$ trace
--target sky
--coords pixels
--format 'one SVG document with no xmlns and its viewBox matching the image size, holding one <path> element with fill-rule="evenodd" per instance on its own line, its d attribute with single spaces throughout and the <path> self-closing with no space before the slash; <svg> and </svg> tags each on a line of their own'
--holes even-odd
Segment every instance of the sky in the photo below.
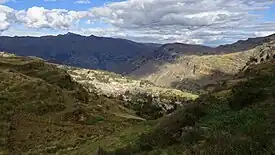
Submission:
<svg viewBox="0 0 275 155">
<path fill-rule="evenodd" d="M 93 35 L 128 39 L 139 42 L 166 43 L 176 42 L 194 44 L 200 44 L 214 46 L 236 42 L 238 40 L 244 40 L 248 38 L 266 36 L 275 33 L 275 0 L 0 0 L 0 35 L 9 36 L 36 36 L 64 34 L 70 32 L 86 36 Z"/>
</svg>

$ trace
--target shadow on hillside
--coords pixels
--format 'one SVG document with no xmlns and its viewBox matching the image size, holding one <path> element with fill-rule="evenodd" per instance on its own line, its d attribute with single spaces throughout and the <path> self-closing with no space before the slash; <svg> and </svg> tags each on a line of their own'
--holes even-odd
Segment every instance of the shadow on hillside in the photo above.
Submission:
<svg viewBox="0 0 275 155">
<path fill-rule="evenodd" d="M 166 65 L 173 64 L 184 63 L 188 64 L 192 59 L 184 58 L 183 62 L 179 62 L 179 59 L 181 59 L 185 56 L 197 56 L 216 55 L 220 55 L 232 53 L 237 53 L 235 52 L 227 52 L 219 51 L 219 50 L 215 48 L 210 48 L 206 47 L 205 46 L 206 50 L 200 49 L 205 47 L 199 47 L 199 48 L 198 52 L 194 51 L 191 50 L 191 51 L 185 53 L 184 51 L 174 54 L 173 51 L 167 52 L 167 51 L 161 54 L 161 53 L 156 54 L 154 57 L 151 57 L 144 61 L 143 60 L 144 63 L 139 66 L 140 67 L 136 69 L 131 73 L 127 75 L 138 79 L 143 77 L 147 77 L 150 75 L 156 74 L 160 69 L 164 69 L 167 68 Z M 198 45 L 193 45 L 196 46 Z"/>
<path fill-rule="evenodd" d="M 196 79 L 187 78 L 179 80 L 180 81 L 175 81 L 171 83 L 171 87 L 177 89 L 184 91 L 187 91 L 192 93 L 199 94 L 209 90 L 218 89 L 216 88 L 220 86 L 221 82 L 224 80 L 232 79 L 235 75 L 226 73 L 219 70 L 214 70 L 210 71 L 209 75 L 203 75 Z"/>
<path fill-rule="evenodd" d="M 195 45 L 183 44 L 179 43 L 165 44 L 155 51 L 153 55 L 144 61 L 144 65 L 139 66 L 139 68 L 135 70 L 131 73 L 128 75 L 138 78 L 145 77 L 149 75 L 151 75 L 158 72 L 159 68 L 163 68 L 163 64 L 170 63 L 170 64 L 177 63 L 177 58 L 179 58 L 185 56 L 194 55 L 198 56 L 207 55 L 220 55 L 239 52 L 250 50 L 264 43 L 269 42 L 272 40 L 275 40 L 275 34 L 266 37 L 250 38 L 246 40 L 240 40 L 232 44 L 221 45 L 221 46 L 214 48 L 206 46 L 199 45 Z"/>
</svg>

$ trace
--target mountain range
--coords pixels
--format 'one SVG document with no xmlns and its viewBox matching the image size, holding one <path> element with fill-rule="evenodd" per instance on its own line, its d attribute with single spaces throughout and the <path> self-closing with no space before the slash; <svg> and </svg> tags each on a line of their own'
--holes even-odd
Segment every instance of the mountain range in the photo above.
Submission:
<svg viewBox="0 0 275 155">
<path fill-rule="evenodd" d="M 92 35 L 90 36 L 83 36 L 72 33 L 68 33 L 63 35 L 35 37 L 12 37 L 0 36 L 0 51 L 6 51 L 21 56 L 36 56 L 53 63 L 63 64 L 82 68 L 103 70 L 129 76 L 138 80 L 147 80 L 159 86 L 177 88 L 175 89 L 187 90 L 193 92 L 198 93 L 201 88 L 207 85 L 216 83 L 219 80 L 226 79 L 235 74 L 243 67 L 253 53 L 253 49 L 260 45 L 271 41 L 275 39 L 275 34 L 266 37 L 252 38 L 245 40 L 241 40 L 235 43 L 216 47 L 211 47 L 199 45 L 192 45 L 180 43 L 159 44 L 143 43 L 139 43 L 128 40 L 116 38 L 100 37 Z"/>
<path fill-rule="evenodd" d="M 169 75 L 178 72 L 177 77 L 181 79 L 177 84 L 178 89 L 161 87 L 149 81 L 135 79 L 107 71 L 81 68 L 47 61 L 35 56 L 19 56 L 10 53 L 0 52 L 0 107 L 1 114 L 0 119 L 0 154 L 30 154 L 111 155 L 175 155 L 208 154 L 218 155 L 223 154 L 275 154 L 274 133 L 275 125 L 274 120 L 275 62 L 275 40 L 270 39 L 266 42 L 261 41 L 260 45 L 248 47 L 242 51 L 219 53 L 205 53 L 178 55 L 169 60 L 162 53 L 154 60 L 149 60 L 144 65 L 152 64 L 157 65 L 163 63 L 157 73 L 158 79 L 165 79 L 169 84 Z M 198 50 L 202 46 L 184 45 Z M 185 92 L 185 88 L 192 88 L 192 93 Z M 183 77 L 189 77 L 187 81 L 183 82 Z M 164 74 L 166 70 L 172 71 Z"/>
<path fill-rule="evenodd" d="M 129 74 L 141 67 L 148 62 L 160 60 L 163 62 L 172 62 L 177 58 L 184 55 L 195 55 L 218 54 L 242 51 L 250 49 L 270 40 L 274 39 L 275 35 L 272 35 L 267 37 L 253 38 L 243 41 L 239 41 L 233 44 L 220 46 L 216 48 L 198 45 L 191 45 L 179 43 L 175 43 L 160 45 L 162 44 L 139 43 L 128 40 L 116 38 L 99 37 L 94 35 L 88 36 L 83 36 L 72 33 L 66 33 L 68 34 L 53 36 L 31 37 L 12 37 L 0 36 L 0 51 L 7 51 L 22 56 L 36 56 L 51 62 L 69 65 L 78 67 L 104 70 L 124 74 Z"/>
<path fill-rule="evenodd" d="M 128 40 L 94 36 L 92 35 L 87 37 L 71 33 L 68 33 L 64 35 L 53 36 L 31 37 L 10 37 L 0 36 L 0 51 L 8 51 L 15 54 L 22 56 L 36 56 L 44 59 L 48 61 L 57 63 L 86 68 L 98 69 L 110 71 L 118 73 L 128 73 L 137 68 L 142 61 L 147 58 L 153 56 L 153 51 L 161 45 L 155 44 L 146 44 L 138 43 Z"/>
</svg>

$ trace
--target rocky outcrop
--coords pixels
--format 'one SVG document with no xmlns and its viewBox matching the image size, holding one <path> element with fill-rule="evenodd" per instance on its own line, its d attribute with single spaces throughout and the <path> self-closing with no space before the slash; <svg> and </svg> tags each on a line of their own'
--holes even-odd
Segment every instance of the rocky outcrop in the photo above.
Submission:
<svg viewBox="0 0 275 155">
<path fill-rule="evenodd" d="M 8 53 L 4 52 L 0 52 L 0 57 L 14 57 L 16 55 Z"/>
<path fill-rule="evenodd" d="M 275 61 L 275 41 L 270 41 L 272 42 L 264 43 L 263 45 L 259 46 L 256 48 L 255 47 L 255 51 L 254 53 L 247 62 L 245 66 L 242 70 L 246 70 L 249 66 L 253 65 L 258 64 L 269 61 Z"/>
</svg>

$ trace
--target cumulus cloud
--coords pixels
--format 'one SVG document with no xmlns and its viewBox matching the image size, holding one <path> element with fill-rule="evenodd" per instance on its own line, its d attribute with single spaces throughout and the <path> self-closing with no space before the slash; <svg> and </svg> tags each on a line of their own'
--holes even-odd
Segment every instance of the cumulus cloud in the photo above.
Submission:
<svg viewBox="0 0 275 155">
<path fill-rule="evenodd" d="M 75 30 L 75 27 L 79 21 L 83 20 L 83 28 L 80 24 L 78 31 L 82 34 L 93 34 L 103 36 L 121 37 L 141 42 L 157 42 L 161 43 L 174 42 L 179 42 L 199 44 L 219 44 L 222 39 L 224 43 L 233 42 L 239 39 L 244 39 L 250 37 L 261 36 L 275 32 L 275 21 L 271 21 L 261 22 L 264 20 L 257 20 L 263 18 L 256 12 L 268 9 L 275 0 L 127 0 L 120 2 L 111 2 L 106 4 L 101 7 L 95 7 L 85 11 L 76 11 L 61 9 L 48 9 L 41 7 L 32 7 L 25 10 L 16 10 L 3 6 L 0 7 L 0 30 L 5 30 L 15 23 L 26 27 L 35 29 L 48 28 L 59 31 L 65 30 L 70 31 Z M 93 28 L 98 23 L 105 23 L 104 28 Z M 89 0 L 75 0 L 75 3 L 89 3 Z M 91 29 L 86 27 L 91 25 Z"/>
<path fill-rule="evenodd" d="M 83 18 L 89 15 L 88 14 L 88 13 L 84 11 L 70 11 L 63 9 L 55 9 L 49 10 L 42 7 L 32 7 L 27 10 L 23 10 L 15 12 L 15 16 L 17 20 L 17 22 L 22 23 L 28 27 L 33 28 L 46 28 L 63 29 L 67 29 L 71 28 L 74 23 Z"/>
<path fill-rule="evenodd" d="M 12 20 L 10 18 L 10 15 L 13 11 L 14 10 L 10 8 L 2 5 L 0 5 L 0 32 L 5 30 L 9 28 L 10 24 L 10 21 L 8 20 Z"/>
<path fill-rule="evenodd" d="M 200 0 L 196 1 L 192 0 L 130 0 L 121 2 L 111 3 L 103 7 L 95 8 L 91 10 L 93 14 L 106 21 L 116 26 L 123 27 L 145 27 L 173 25 L 178 25 L 188 27 L 200 26 L 204 26 L 216 24 L 221 24 L 226 22 L 235 20 L 236 21 L 249 17 L 248 11 L 253 11 L 262 9 L 266 8 L 271 1 L 269 0 L 258 1 L 246 0 Z"/>
<path fill-rule="evenodd" d="M 152 35 L 153 34 L 159 36 L 158 41 L 164 42 L 175 41 L 181 41 L 189 43 L 205 43 L 221 39 L 232 41 L 226 38 L 230 30 L 232 35 L 238 28 L 242 31 L 246 31 L 246 33 L 239 33 L 244 37 L 255 35 L 255 31 L 250 33 L 250 29 L 254 29 L 258 27 L 266 27 L 270 26 L 271 31 L 275 32 L 274 23 L 268 24 L 258 24 L 255 19 L 262 18 L 258 15 L 249 13 L 251 12 L 260 11 L 268 8 L 271 4 L 275 2 L 274 0 L 260 0 L 262 1 L 252 0 L 192 0 L 129 0 L 121 2 L 111 3 L 101 7 L 91 9 L 92 14 L 100 20 L 113 25 L 113 26 L 121 29 L 121 31 L 127 31 L 129 30 L 137 32 L 134 34 L 141 34 L 144 36 Z M 239 36 L 229 35 L 237 40 Z M 246 25 L 251 25 L 252 27 L 246 27 Z"/>
</svg>

